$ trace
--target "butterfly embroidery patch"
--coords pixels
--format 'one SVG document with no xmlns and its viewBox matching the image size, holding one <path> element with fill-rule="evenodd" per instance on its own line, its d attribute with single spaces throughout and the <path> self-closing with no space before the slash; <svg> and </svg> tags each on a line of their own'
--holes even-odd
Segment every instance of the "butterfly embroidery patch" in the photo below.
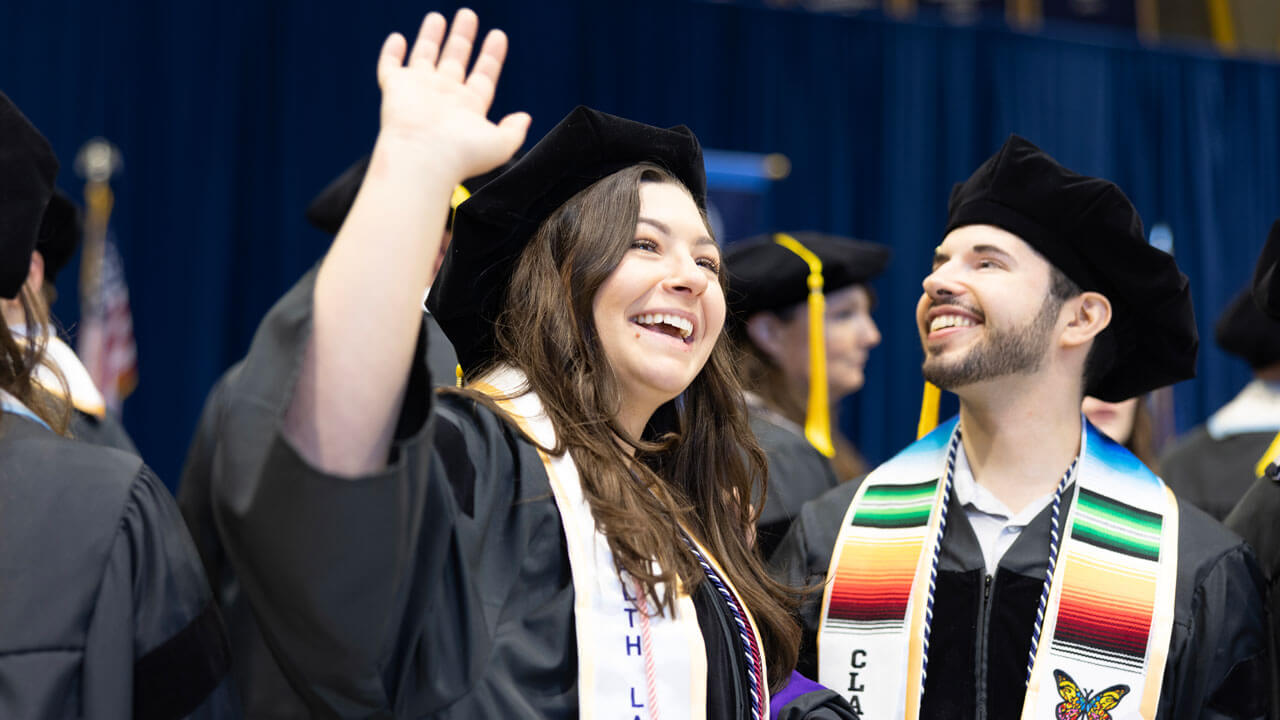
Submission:
<svg viewBox="0 0 1280 720">
<path fill-rule="evenodd" d="M 1058 692 L 1063 701 L 1056 706 L 1056 720 L 1111 720 L 1110 710 L 1116 707 L 1120 701 L 1131 689 L 1126 685 L 1115 685 L 1100 692 L 1095 695 L 1086 690 L 1082 690 L 1067 673 L 1055 669 L 1053 673 L 1055 678 Z"/>
</svg>

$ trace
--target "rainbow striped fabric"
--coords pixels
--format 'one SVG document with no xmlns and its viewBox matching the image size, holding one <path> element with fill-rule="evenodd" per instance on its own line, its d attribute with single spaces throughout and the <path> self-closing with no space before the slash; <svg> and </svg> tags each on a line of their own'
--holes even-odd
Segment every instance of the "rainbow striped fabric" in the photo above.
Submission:
<svg viewBox="0 0 1280 720">
<path fill-rule="evenodd" d="M 1056 718 L 1061 699 L 1054 673 L 1060 673 L 1088 687 L 1122 686 L 1135 697 L 1111 710 L 1112 718 L 1154 718 L 1171 629 L 1176 568 L 1177 510 L 1172 494 L 1136 458 L 1086 424 L 1082 434 L 1073 499 L 1061 538 L 1057 564 L 1050 580 L 1041 626 L 1033 631 L 1044 639 L 1035 651 L 1022 718 Z M 819 681 L 830 688 L 847 689 L 866 717 L 918 718 L 927 654 L 932 595 L 929 571 L 939 545 L 949 491 L 947 449 L 959 425 L 953 418 L 876 470 L 863 483 L 847 511 L 830 565 L 819 631 Z"/>
<path fill-rule="evenodd" d="M 1086 489 L 1081 489 L 1078 495 L 1071 537 L 1092 548 L 1109 551 L 1114 556 L 1109 558 L 1104 553 L 1082 552 L 1066 560 L 1061 570 L 1064 589 L 1060 599 L 1057 628 L 1051 644 L 1058 652 L 1087 659 L 1103 655 L 1124 666 L 1138 668 L 1143 666 L 1154 607 L 1155 565 L 1159 561 L 1162 516 L 1108 498 Z"/>
<path fill-rule="evenodd" d="M 857 538 L 840 557 L 835 567 L 835 577 L 829 602 L 828 622 L 862 623 L 866 629 L 899 629 L 903 626 L 917 563 L 937 492 L 938 479 L 921 483 L 868 487 L 850 522 L 852 539 Z M 859 528 L 895 531 L 883 533 L 857 532 Z"/>
</svg>

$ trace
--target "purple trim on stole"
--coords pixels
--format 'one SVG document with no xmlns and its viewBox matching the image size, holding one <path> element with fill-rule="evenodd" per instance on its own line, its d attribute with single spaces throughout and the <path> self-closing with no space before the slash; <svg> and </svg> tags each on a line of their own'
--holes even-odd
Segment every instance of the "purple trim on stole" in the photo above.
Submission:
<svg viewBox="0 0 1280 720">
<path fill-rule="evenodd" d="M 786 705 L 803 695 L 813 692 L 826 690 L 826 687 L 808 678 L 793 670 L 787 685 L 779 692 L 771 696 L 770 703 L 770 720 L 776 720 Z"/>
</svg>

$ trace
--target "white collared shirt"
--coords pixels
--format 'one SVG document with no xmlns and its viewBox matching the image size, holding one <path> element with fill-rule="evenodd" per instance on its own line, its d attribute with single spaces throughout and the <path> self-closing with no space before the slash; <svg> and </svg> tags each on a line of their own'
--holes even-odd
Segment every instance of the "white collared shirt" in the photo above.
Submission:
<svg viewBox="0 0 1280 720">
<path fill-rule="evenodd" d="M 976 482 L 966 456 L 962 443 L 957 455 L 953 484 L 953 492 L 957 501 L 962 505 L 979 543 L 983 556 L 987 575 L 994 575 L 1000 560 L 1022 531 L 1052 500 L 1054 495 L 1052 491 L 1028 504 L 1021 512 L 1015 514 L 989 490 Z"/>
</svg>

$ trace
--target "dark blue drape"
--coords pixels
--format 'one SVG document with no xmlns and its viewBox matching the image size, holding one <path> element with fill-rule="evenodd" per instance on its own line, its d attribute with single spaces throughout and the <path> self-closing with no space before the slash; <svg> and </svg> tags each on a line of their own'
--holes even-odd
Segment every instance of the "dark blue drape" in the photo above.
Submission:
<svg viewBox="0 0 1280 720">
<path fill-rule="evenodd" d="M 495 111 L 529 110 L 536 138 L 578 102 L 656 124 L 688 123 L 711 148 L 788 154 L 794 174 L 775 188 L 768 213 L 786 228 L 822 228 L 892 244 L 896 257 L 878 286 L 883 346 L 871 356 L 867 386 L 849 405 L 845 423 L 871 461 L 882 460 L 912 438 L 919 399 L 918 346 L 912 311 L 944 218 L 947 193 L 1015 130 L 1079 171 L 1115 178 L 1149 222 L 1169 223 L 1180 263 L 1191 278 L 1203 338 L 1199 379 L 1178 387 L 1179 425 L 1185 428 L 1225 401 L 1248 379 L 1247 367 L 1213 347 L 1211 322 L 1244 280 L 1280 203 L 1280 68 L 1273 64 L 1143 48 L 1118 35 L 1018 34 L 1000 28 L 910 24 L 674 0 L 637 3 L 549 0 L 538 3 L 474 2 L 484 24 L 507 28 L 513 45 Z M 430 4 L 328 0 L 202 3 L 126 0 L 111 4 L 49 0 L 0 4 L 0 85 L 49 136 L 65 166 L 59 184 L 79 194 L 70 166 L 78 145 L 93 135 L 105 135 L 122 148 L 127 166 L 116 182 L 115 228 L 130 280 L 142 383 L 126 405 L 125 421 L 149 462 L 174 483 L 205 392 L 219 373 L 245 351 L 256 323 L 275 298 L 322 254 L 326 240 L 300 217 L 309 197 L 373 142 L 378 114 L 374 63 L 381 40 L 392 29 L 412 34 Z M 57 314 L 75 322 L 75 266 L 64 273 Z"/>
</svg>

